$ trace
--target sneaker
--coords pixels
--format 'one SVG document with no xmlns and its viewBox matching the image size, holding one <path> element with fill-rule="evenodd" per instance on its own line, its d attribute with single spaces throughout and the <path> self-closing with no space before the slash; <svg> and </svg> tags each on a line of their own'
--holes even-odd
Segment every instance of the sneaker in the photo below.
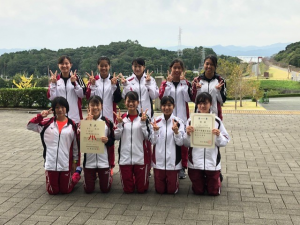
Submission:
<svg viewBox="0 0 300 225">
<path fill-rule="evenodd" d="M 80 173 L 81 175 L 82 168 L 78 166 L 76 169 L 76 170 L 72 176 L 72 180 L 74 184 L 77 184 L 81 178 Z"/>
<path fill-rule="evenodd" d="M 82 171 L 82 168 L 79 166 L 77 166 L 75 172 L 76 173 L 78 173 L 80 175 Z"/>
<path fill-rule="evenodd" d="M 186 177 L 185 170 L 183 167 L 179 172 L 179 179 L 185 179 Z"/>
<path fill-rule="evenodd" d="M 151 172 L 150 171 L 148 176 L 149 176 L 150 179 L 152 176 Z"/>
</svg>

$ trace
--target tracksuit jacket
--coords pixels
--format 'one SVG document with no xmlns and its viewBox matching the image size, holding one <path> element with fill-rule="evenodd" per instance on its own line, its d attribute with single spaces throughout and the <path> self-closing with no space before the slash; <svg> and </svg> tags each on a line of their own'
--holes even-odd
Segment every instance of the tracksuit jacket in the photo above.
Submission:
<svg viewBox="0 0 300 225">
<path fill-rule="evenodd" d="M 154 131 L 152 135 L 151 141 L 153 145 L 152 166 L 157 169 L 164 170 L 178 170 L 182 169 L 181 158 L 181 146 L 183 145 L 184 127 L 184 123 L 180 118 L 176 117 L 172 114 L 168 120 L 166 121 L 163 115 L 156 118 L 156 122 L 158 127 L 160 127 L 158 131 Z M 173 125 L 173 118 L 177 123 L 178 121 L 179 133 L 175 134 L 172 129 Z"/>
<path fill-rule="evenodd" d="M 102 79 L 100 75 L 95 76 L 95 81 L 96 79 L 95 86 L 90 83 L 89 83 L 87 88 L 86 97 L 88 99 L 92 96 L 96 95 L 100 97 L 103 100 L 102 115 L 108 118 L 112 121 L 114 121 L 114 116 L 113 112 L 116 112 L 116 103 L 118 103 L 122 98 L 119 83 L 112 85 L 111 82 L 112 77 L 111 77 L 110 73 L 107 78 L 103 79 Z"/>
<path fill-rule="evenodd" d="M 146 121 L 141 121 L 141 115 L 140 113 L 132 122 L 126 113 L 122 115 L 123 123 L 118 123 L 114 132 L 116 140 L 120 140 L 119 145 L 119 165 L 142 165 L 146 164 L 150 162 L 149 154 L 147 153 L 148 149 L 145 145 L 144 140 L 149 140 L 151 136 L 151 126 L 148 118 Z"/>
<path fill-rule="evenodd" d="M 57 76 L 57 81 L 58 82 L 54 83 L 51 82 L 48 89 L 47 96 L 51 101 L 56 97 L 60 96 L 66 98 L 67 102 L 68 100 L 69 108 L 68 117 L 75 121 L 78 124 L 82 118 L 82 112 L 81 108 L 82 104 L 80 99 L 84 97 L 84 92 L 82 88 L 78 83 L 78 81 L 72 84 L 70 77 L 65 84 L 64 80 L 61 78 L 61 74 L 60 74 L 58 75 Z"/>
<path fill-rule="evenodd" d="M 43 118 L 41 114 L 38 114 L 37 116 L 30 120 L 27 126 L 27 129 L 40 133 L 41 138 L 44 149 L 43 155 L 45 162 L 44 166 L 45 170 L 54 171 L 69 171 L 74 160 L 78 160 L 77 130 L 75 123 L 69 118 L 67 122 L 63 128 L 60 133 L 57 125 L 55 117 L 49 118 Z"/>
<path fill-rule="evenodd" d="M 153 115 L 154 114 L 152 100 L 156 99 L 159 95 L 159 90 L 156 83 L 155 79 L 151 76 L 151 81 L 147 81 L 144 79 L 148 76 L 144 73 L 139 81 L 134 72 L 131 76 L 126 79 L 127 81 L 124 85 L 123 83 L 124 88 L 122 93 L 122 97 L 125 98 L 125 95 L 130 91 L 135 91 L 138 93 L 139 99 L 139 103 L 138 110 L 141 111 L 141 107 L 142 108 L 144 112 L 147 108 L 148 109 L 147 114 L 151 119 Z"/>
<path fill-rule="evenodd" d="M 159 98 L 162 99 L 162 97 L 166 96 L 170 96 L 174 98 L 175 103 L 175 107 L 173 113 L 176 116 L 182 119 L 185 124 L 186 122 L 189 117 L 189 109 L 188 104 L 191 100 L 191 93 L 192 95 L 191 88 L 191 84 L 186 80 L 180 80 L 179 85 L 178 83 L 177 87 L 171 82 L 167 81 L 163 81 L 160 87 L 159 92 Z"/>
<path fill-rule="evenodd" d="M 184 135 L 184 145 L 191 148 L 189 148 L 188 164 L 188 168 L 204 170 L 215 171 L 221 170 L 221 157 L 219 149 L 221 147 L 225 147 L 230 140 L 230 138 L 221 120 L 221 119 L 216 116 L 215 119 L 215 128 L 218 128 L 220 131 L 220 135 L 215 137 L 215 147 L 213 148 L 197 148 L 190 147 L 190 141 L 190 136 L 188 136 L 186 132 Z M 190 126 L 190 118 L 187 122 L 186 126 Z"/>
</svg>

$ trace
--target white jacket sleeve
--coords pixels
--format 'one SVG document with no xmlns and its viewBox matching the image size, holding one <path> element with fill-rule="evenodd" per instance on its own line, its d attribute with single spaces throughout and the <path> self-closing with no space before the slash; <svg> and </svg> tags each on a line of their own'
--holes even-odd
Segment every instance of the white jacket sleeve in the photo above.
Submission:
<svg viewBox="0 0 300 225">
<path fill-rule="evenodd" d="M 27 129 L 30 130 L 40 133 L 42 130 L 43 129 L 43 125 L 41 124 L 44 120 L 44 122 L 50 119 L 47 119 L 49 118 L 44 119 L 41 114 L 37 114 L 37 116 L 31 119 L 27 125 Z"/>
<path fill-rule="evenodd" d="M 158 131 L 154 131 L 154 129 L 151 135 L 151 141 L 152 145 L 158 144 L 157 143 L 159 133 L 159 129 Z"/>
<path fill-rule="evenodd" d="M 220 135 L 218 136 L 216 136 L 216 141 L 215 139 L 216 146 L 221 147 L 223 147 L 227 145 L 227 144 L 230 140 L 229 134 L 227 132 L 221 120 L 220 126 L 219 131 L 220 129 Z"/>
<path fill-rule="evenodd" d="M 186 80 L 181 80 L 180 83 L 181 83 L 183 87 L 183 91 L 184 101 L 187 102 L 191 102 L 191 100 L 189 94 L 189 87 Z"/>
<path fill-rule="evenodd" d="M 187 134 L 185 129 L 185 132 L 183 136 L 183 145 L 186 147 L 190 147 L 190 136 L 188 135 Z M 186 123 L 186 127 L 190 126 L 190 119 L 188 119 L 188 121 Z"/>
<path fill-rule="evenodd" d="M 123 85 L 122 98 L 124 99 L 126 94 L 130 91 L 130 87 L 131 87 L 129 83 L 129 81 L 126 81 Z"/>
<path fill-rule="evenodd" d="M 78 141 L 77 143 L 76 133 L 74 136 L 73 143 L 73 160 L 78 160 L 78 143 L 77 145 Z"/>
<path fill-rule="evenodd" d="M 83 98 L 84 97 L 84 93 L 82 88 L 78 83 L 76 80 L 74 87 L 74 90 L 76 94 L 79 98 Z"/>
<path fill-rule="evenodd" d="M 51 81 L 50 86 L 50 95 L 49 100 L 52 101 L 56 96 L 57 98 L 57 83 L 52 83 Z"/>
<path fill-rule="evenodd" d="M 123 128 L 123 123 L 118 123 L 116 127 L 118 127 L 114 130 L 115 140 L 120 140 L 121 136 L 122 136 Z"/>
<path fill-rule="evenodd" d="M 91 91 L 91 95 L 89 96 L 100 95 L 98 94 L 97 93 L 97 86 L 96 85 L 92 85 L 91 83 L 90 87 Z"/>
<path fill-rule="evenodd" d="M 170 96 L 172 86 L 172 82 L 167 81 L 166 84 L 166 85 L 163 96 Z"/>
<path fill-rule="evenodd" d="M 181 120 L 177 120 L 178 123 L 179 121 L 180 127 L 179 125 L 179 130 L 178 134 L 175 134 L 174 132 L 174 138 L 176 145 L 181 146 L 183 145 L 183 138 L 185 131 L 184 133 L 185 128 L 184 130 L 184 125 L 182 121 Z"/>
<path fill-rule="evenodd" d="M 143 134 L 145 140 L 149 140 L 149 139 L 151 140 L 150 136 L 151 138 L 152 129 L 151 125 L 145 121 L 140 121 L 141 126 Z"/>
<path fill-rule="evenodd" d="M 159 95 L 159 90 L 157 85 L 155 79 L 151 77 L 151 81 L 149 82 L 145 81 L 145 85 L 149 92 L 150 97 L 152 100 L 156 99 Z"/>
</svg>

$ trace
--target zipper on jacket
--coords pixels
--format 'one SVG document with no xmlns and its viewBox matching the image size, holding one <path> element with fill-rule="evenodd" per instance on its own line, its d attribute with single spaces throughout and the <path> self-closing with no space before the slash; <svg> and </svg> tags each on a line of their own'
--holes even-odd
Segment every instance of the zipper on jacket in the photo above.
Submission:
<svg viewBox="0 0 300 225">
<path fill-rule="evenodd" d="M 66 97 L 66 101 L 67 99 L 67 82 L 63 82 L 65 83 L 65 87 Z M 67 115 L 68 117 L 68 112 Z"/>
<path fill-rule="evenodd" d="M 97 152 L 96 154 L 96 168 L 98 168 L 98 163 L 97 156 Z"/>
<path fill-rule="evenodd" d="M 204 172 L 206 170 L 205 166 L 205 162 L 206 152 L 206 148 L 204 148 Z"/>
<path fill-rule="evenodd" d="M 60 141 L 60 133 L 59 135 L 58 145 L 57 152 L 56 165 L 56 172 L 57 170 L 58 156 L 59 147 Z"/>
<path fill-rule="evenodd" d="M 175 88 L 175 106 L 177 106 L 177 87 L 179 84 L 176 86 L 174 84 Z M 177 111 L 177 107 L 175 107 L 176 113 L 175 117 L 176 116 L 178 116 Z"/>
<path fill-rule="evenodd" d="M 133 121 L 131 121 L 131 166 L 133 162 L 132 159 L 132 131 L 133 125 Z"/>
<path fill-rule="evenodd" d="M 103 112 L 104 98 L 104 79 L 100 78 L 103 80 L 103 90 L 102 103 L 103 101 L 102 106 L 102 115 L 104 115 Z"/>
<path fill-rule="evenodd" d="M 166 121 L 166 129 L 165 142 L 165 171 L 166 169 L 166 152 L 167 138 L 167 122 L 169 121 Z"/>
<path fill-rule="evenodd" d="M 141 95 L 142 97 L 141 93 L 140 80 L 139 81 L 139 90 L 140 94 L 139 98 L 140 96 L 140 101 L 139 102 L 141 106 L 142 109 L 142 106 Z"/>
</svg>

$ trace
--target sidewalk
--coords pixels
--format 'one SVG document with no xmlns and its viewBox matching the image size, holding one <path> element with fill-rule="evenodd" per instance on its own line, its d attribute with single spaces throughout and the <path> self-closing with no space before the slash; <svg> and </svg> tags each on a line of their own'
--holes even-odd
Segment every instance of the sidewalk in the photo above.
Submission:
<svg viewBox="0 0 300 225">
<path fill-rule="evenodd" d="M 111 193 L 103 194 L 98 191 L 90 195 L 84 194 L 82 180 L 78 184 L 73 193 L 67 195 L 49 196 L 45 189 L 45 178 L 43 166 L 42 147 L 39 134 L 26 130 L 26 123 L 35 115 L 20 111 L 14 111 L 0 110 L 0 128 L 2 132 L 0 139 L 1 146 L 0 171 L 0 224 L 182 224 L 186 225 L 193 224 L 275 224 L 300 224 L 300 146 L 300 135 L 299 128 L 300 115 L 271 114 L 240 114 L 228 113 L 224 114 L 224 123 L 232 139 L 226 148 L 221 148 L 222 160 L 222 172 L 224 176 L 221 195 L 217 197 L 201 196 L 194 195 L 191 190 L 191 183 L 189 179 L 181 180 L 179 193 L 175 195 L 162 195 L 156 194 L 154 189 L 153 176 L 150 180 L 150 188 L 147 194 L 123 194 L 117 166 L 114 170 L 114 180 Z"/>
</svg>

